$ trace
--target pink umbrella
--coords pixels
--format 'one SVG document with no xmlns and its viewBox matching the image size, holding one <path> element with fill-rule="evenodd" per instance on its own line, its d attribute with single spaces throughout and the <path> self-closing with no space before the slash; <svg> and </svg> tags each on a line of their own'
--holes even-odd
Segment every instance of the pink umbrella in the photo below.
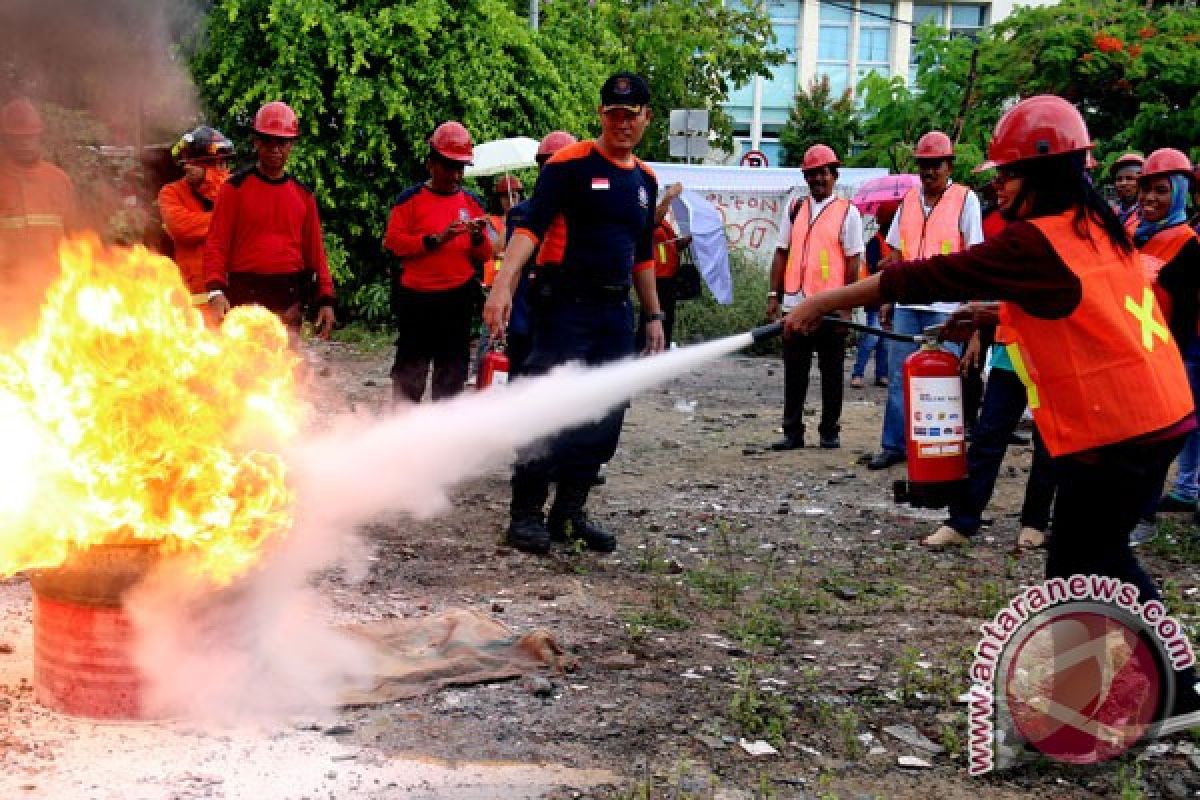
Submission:
<svg viewBox="0 0 1200 800">
<path fill-rule="evenodd" d="M 899 203 L 910 189 L 920 185 L 919 175 L 911 174 L 897 174 L 876 178 L 863 183 L 857 190 L 851 201 L 860 211 L 866 214 L 874 214 L 881 204 L 890 200 Z"/>
</svg>

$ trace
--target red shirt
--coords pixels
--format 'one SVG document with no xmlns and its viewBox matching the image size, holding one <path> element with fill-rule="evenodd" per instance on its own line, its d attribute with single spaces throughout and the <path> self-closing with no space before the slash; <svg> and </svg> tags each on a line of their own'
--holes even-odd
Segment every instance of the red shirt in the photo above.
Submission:
<svg viewBox="0 0 1200 800">
<path fill-rule="evenodd" d="M 324 249 L 316 201 L 310 190 L 288 174 L 278 180 L 271 180 L 253 168 L 237 173 L 224 184 L 218 194 L 202 261 L 208 289 L 226 289 L 228 273 L 251 273 L 263 275 L 287 275 L 310 269 L 317 274 L 319 298 L 333 299 L 334 291 Z"/>
<path fill-rule="evenodd" d="M 482 205 L 473 195 L 461 190 L 448 195 L 435 192 L 423 183 L 403 191 L 390 213 L 383 246 L 403 260 L 403 269 L 400 275 L 400 285 L 418 291 L 443 291 L 461 287 L 476 275 L 476 266 L 493 257 L 492 244 L 485 235 L 478 244 L 472 244 L 470 236 L 464 233 L 432 248 L 427 247 L 427 236 L 439 234 L 456 220 L 470 220 L 484 216 Z"/>
</svg>

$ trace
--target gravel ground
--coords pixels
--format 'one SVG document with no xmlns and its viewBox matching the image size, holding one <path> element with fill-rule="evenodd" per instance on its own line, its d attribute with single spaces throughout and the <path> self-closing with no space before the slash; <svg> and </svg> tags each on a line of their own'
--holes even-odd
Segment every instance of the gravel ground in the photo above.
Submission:
<svg viewBox="0 0 1200 800">
<path fill-rule="evenodd" d="M 928 553 L 915 540 L 936 527 L 941 514 L 893 505 L 890 485 L 903 468 L 870 473 L 859 461 L 877 445 L 884 389 L 847 389 L 842 450 L 772 453 L 782 399 L 782 367 L 777 359 L 731 356 L 636 398 L 607 481 L 593 496 L 594 517 L 620 534 L 621 548 L 609 557 L 563 550 L 546 559 L 519 554 L 502 545 L 508 498 L 507 474 L 486 475 L 455 489 L 453 511 L 432 521 L 384 519 L 366 531 L 378 557 L 364 584 L 349 585 L 332 573 L 319 582 L 338 622 L 424 614 L 458 606 L 486 611 L 519 631 L 547 627 L 580 663 L 573 673 L 444 691 L 418 700 L 339 712 L 336 720 L 269 731 L 199 732 L 179 723 L 99 725 L 54 715 L 33 703 L 30 681 L 29 591 L 22 576 L 0 584 L 0 656 L 0 798 L 513 798 L 522 797 L 907 798 L 1028 797 L 1195 796 L 1200 782 L 1191 742 L 1183 735 L 1101 766 L 1073 767 L 1038 760 L 980 779 L 965 773 L 965 672 L 981 624 L 1022 585 L 1040 579 L 1044 555 L 1012 551 L 1029 448 L 1011 448 L 986 530 L 976 545 L 958 553 Z M 330 343 L 311 352 L 324 411 L 381 409 L 389 394 L 390 351 Z M 1198 565 L 1163 546 L 1146 559 L 1156 576 L 1169 578 L 1176 611 L 1195 623 Z M 777 752 L 753 757 L 738 742 L 770 741 Z M 900 767 L 907 756 L 919 757 L 926 766 Z"/>
</svg>

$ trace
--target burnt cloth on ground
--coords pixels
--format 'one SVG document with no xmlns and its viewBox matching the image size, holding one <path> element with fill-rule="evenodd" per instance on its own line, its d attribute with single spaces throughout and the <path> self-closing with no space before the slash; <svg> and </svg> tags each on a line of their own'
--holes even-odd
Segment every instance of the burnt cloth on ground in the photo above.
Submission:
<svg viewBox="0 0 1200 800">
<path fill-rule="evenodd" d="M 349 707 L 372 705 L 416 697 L 450 686 L 468 685 L 516 678 L 526 674 L 548 669 L 560 672 L 575 666 L 549 632 L 541 629 L 519 636 L 506 626 L 484 615 L 469 610 L 455 609 L 429 617 L 381 620 L 354 626 L 348 631 L 370 642 L 376 653 L 376 685 L 368 689 L 350 692 L 342 698 L 342 705 Z"/>
</svg>

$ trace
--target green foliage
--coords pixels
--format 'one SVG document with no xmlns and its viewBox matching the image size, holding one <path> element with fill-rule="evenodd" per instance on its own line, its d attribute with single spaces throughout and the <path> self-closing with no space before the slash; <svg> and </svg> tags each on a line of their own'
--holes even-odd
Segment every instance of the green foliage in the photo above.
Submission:
<svg viewBox="0 0 1200 800">
<path fill-rule="evenodd" d="M 731 90 L 747 83 L 755 75 L 770 76 L 769 67 L 783 63 L 784 52 L 772 48 L 774 36 L 769 18 L 742 5 L 715 0 L 662 0 L 634 4 L 619 0 L 556 0 L 543 4 L 538 43 L 564 73 L 584 82 L 578 87 L 589 99 L 593 109 L 598 102 L 598 87 L 605 76 L 619 68 L 633 70 L 647 78 L 651 88 L 654 117 L 639 152 L 647 160 L 666 160 L 668 151 L 667 131 L 668 113 L 673 108 L 707 108 L 720 145 L 727 148 L 732 144 L 732 119 L 721 107 Z"/>
<path fill-rule="evenodd" d="M 804 152 L 812 145 L 822 143 L 831 147 L 844 161 L 849 154 L 851 143 L 859 137 L 861 125 L 854 104 L 853 93 L 848 89 L 839 97 L 834 98 L 828 77 L 823 75 L 806 89 L 797 93 L 786 126 L 780 131 L 780 142 L 783 149 L 782 166 L 800 166 Z"/>
<path fill-rule="evenodd" d="M 737 249 L 730 252 L 730 265 L 734 288 L 732 305 L 719 305 L 705 289 L 701 297 L 681 303 L 677 306 L 674 339 L 681 344 L 692 343 L 744 332 L 764 322 L 769 279 L 767 272 L 745 250 Z"/>
<path fill-rule="evenodd" d="M 1177 3 L 1145 4 L 1136 0 L 1067 0 L 1042 7 L 1019 7 L 1001 23 L 981 33 L 977 42 L 965 38 L 947 39 L 939 29 L 929 23 L 918 31 L 916 88 L 907 87 L 902 79 L 869 74 L 862 82 L 865 150 L 853 161 L 856 166 L 884 166 L 896 171 L 912 171 L 911 148 L 917 137 L 932 127 L 959 134 L 955 179 L 964 180 L 982 157 L 996 121 L 1017 99 L 1040 93 L 1056 93 L 1075 103 L 1084 115 L 1096 146 L 1095 157 L 1106 168 L 1126 149 L 1148 151 L 1170 145 L 1200 156 L 1193 134 L 1200 124 L 1200 17 Z M 974 49 L 979 55 L 969 98 L 963 102 Z"/>
<path fill-rule="evenodd" d="M 766 50 L 773 36 L 766 17 L 725 7 L 720 0 L 668 0 L 638 5 L 610 0 L 557 0 L 543 5 L 542 27 L 535 33 L 509 0 L 416 0 L 399 4 L 378 0 L 214 0 L 201 35 L 188 48 L 192 70 L 210 121 L 235 138 L 246 138 L 254 111 L 265 101 L 283 99 L 298 112 L 303 136 L 292 154 L 290 170 L 314 189 L 323 213 L 327 246 L 342 300 L 358 316 L 376 324 L 387 319 L 387 261 L 380 244 L 391 201 L 404 187 L 423 178 L 427 136 L 443 120 L 463 121 L 477 141 L 563 129 L 585 136 L 594 133 L 599 87 L 607 75 L 621 67 L 640 70 L 651 82 L 658 119 L 649 131 L 641 153 L 650 158 L 665 155 L 665 110 L 684 105 L 717 108 L 731 89 L 783 59 L 781 53 Z M 715 124 L 728 135 L 729 119 L 717 111 Z"/>
</svg>

